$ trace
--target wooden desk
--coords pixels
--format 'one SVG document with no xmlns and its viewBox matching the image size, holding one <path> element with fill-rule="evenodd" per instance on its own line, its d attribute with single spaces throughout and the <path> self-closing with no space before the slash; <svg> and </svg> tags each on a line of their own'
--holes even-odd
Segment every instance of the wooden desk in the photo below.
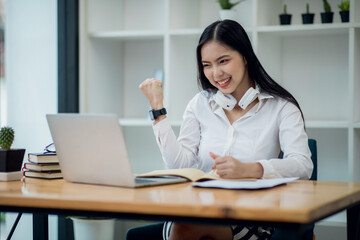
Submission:
<svg viewBox="0 0 360 240">
<path fill-rule="evenodd" d="M 137 189 L 69 183 L 62 180 L 48 180 L 26 179 L 25 182 L 0 182 L 0 209 L 7 211 L 40 212 L 55 214 L 105 216 L 130 219 L 172 220 L 217 223 L 226 224 L 233 223 L 262 224 L 288 228 L 291 231 L 301 232 L 303 227 L 348 208 L 348 239 L 357 239 L 360 210 L 360 183 L 354 183 L 297 181 L 270 189 L 260 190 L 234 190 L 193 188 L 190 183 L 172 185 Z M 295 239 L 302 239 L 297 234 L 293 234 Z"/>
</svg>

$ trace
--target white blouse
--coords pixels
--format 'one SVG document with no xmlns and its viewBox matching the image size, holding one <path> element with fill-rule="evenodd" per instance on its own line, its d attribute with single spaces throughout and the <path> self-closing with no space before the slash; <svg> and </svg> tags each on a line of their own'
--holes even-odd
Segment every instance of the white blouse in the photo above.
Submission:
<svg viewBox="0 0 360 240">
<path fill-rule="evenodd" d="M 304 124 L 299 110 L 293 103 L 278 97 L 274 97 L 264 92 L 260 92 L 258 96 L 259 102 L 240 118 L 231 125 L 222 108 L 215 102 L 213 93 L 202 91 L 196 95 L 189 103 L 185 111 L 178 139 L 177 140 L 167 117 L 153 126 L 154 133 L 165 163 L 168 168 L 180 168 L 195 167 L 206 172 L 211 171 L 214 161 L 210 156 L 209 151 L 219 155 L 229 155 L 242 162 L 259 162 L 263 167 L 264 171 L 263 178 L 290 177 L 299 177 L 303 179 L 309 179 L 312 173 L 313 165 L 311 158 L 311 153 L 308 146 L 308 138 L 304 128 Z M 283 159 L 277 158 L 281 149 L 284 153 Z"/>
</svg>

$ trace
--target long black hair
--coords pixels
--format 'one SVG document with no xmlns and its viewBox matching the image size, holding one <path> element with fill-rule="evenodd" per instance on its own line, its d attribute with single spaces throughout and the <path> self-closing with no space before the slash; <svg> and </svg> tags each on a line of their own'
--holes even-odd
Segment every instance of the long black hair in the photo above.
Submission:
<svg viewBox="0 0 360 240">
<path fill-rule="evenodd" d="M 249 37 L 241 25 L 235 21 L 229 20 L 224 20 L 220 21 L 217 21 L 208 26 L 201 35 L 196 51 L 198 68 L 198 84 L 203 90 L 214 91 L 218 89 L 211 84 L 204 74 L 201 54 L 201 50 L 204 44 L 214 40 L 227 46 L 239 52 L 247 61 L 248 71 L 250 79 L 260 86 L 261 89 L 274 96 L 278 96 L 291 102 L 299 108 L 303 119 L 304 119 L 301 109 L 296 99 L 285 89 L 273 80 L 265 70 L 256 56 L 253 50 Z"/>
</svg>

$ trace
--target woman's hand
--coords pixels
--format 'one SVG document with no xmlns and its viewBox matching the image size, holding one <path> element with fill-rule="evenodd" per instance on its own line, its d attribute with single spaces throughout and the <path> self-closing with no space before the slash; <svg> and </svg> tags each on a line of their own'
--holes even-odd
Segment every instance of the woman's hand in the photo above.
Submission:
<svg viewBox="0 0 360 240">
<path fill-rule="evenodd" d="M 153 78 L 148 78 L 139 85 L 139 88 L 143 93 L 148 100 L 152 109 L 158 110 L 163 108 L 163 101 L 164 97 L 162 87 L 162 82 Z"/>
<path fill-rule="evenodd" d="M 259 163 L 244 163 L 230 156 L 220 156 L 210 152 L 210 156 L 214 159 L 214 164 L 212 168 L 216 170 L 217 174 L 222 178 L 234 179 L 247 178 L 261 178 L 263 175 L 263 168 L 261 164 Z"/>
</svg>

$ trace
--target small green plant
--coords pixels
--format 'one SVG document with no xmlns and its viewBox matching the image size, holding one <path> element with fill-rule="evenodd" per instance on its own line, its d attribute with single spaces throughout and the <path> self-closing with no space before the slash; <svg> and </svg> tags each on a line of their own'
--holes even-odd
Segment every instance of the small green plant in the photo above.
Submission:
<svg viewBox="0 0 360 240">
<path fill-rule="evenodd" d="M 217 0 L 221 8 L 221 9 L 225 10 L 229 10 L 230 9 L 242 2 L 246 0 L 238 0 L 237 2 L 231 3 L 231 1 L 229 0 Z"/>
<path fill-rule="evenodd" d="M 309 7 L 309 3 L 307 3 L 306 6 L 306 13 L 309 14 L 310 12 L 309 8 L 310 9 Z"/>
<path fill-rule="evenodd" d="M 325 13 L 326 12 L 331 12 L 331 7 L 328 1 L 327 0 L 323 0 L 323 5 Z"/>
<path fill-rule="evenodd" d="M 350 0 L 345 0 L 347 1 L 342 1 L 339 5 L 338 3 L 338 8 L 342 11 L 349 11 L 350 4 Z"/>
<path fill-rule="evenodd" d="M 283 6 L 283 14 L 287 14 L 287 5 L 285 3 Z"/>
<path fill-rule="evenodd" d="M 9 150 L 10 149 L 12 144 L 14 140 L 14 136 L 15 132 L 14 132 L 13 128 L 9 127 L 2 127 L 0 131 L 0 148 L 5 150 Z"/>
</svg>

